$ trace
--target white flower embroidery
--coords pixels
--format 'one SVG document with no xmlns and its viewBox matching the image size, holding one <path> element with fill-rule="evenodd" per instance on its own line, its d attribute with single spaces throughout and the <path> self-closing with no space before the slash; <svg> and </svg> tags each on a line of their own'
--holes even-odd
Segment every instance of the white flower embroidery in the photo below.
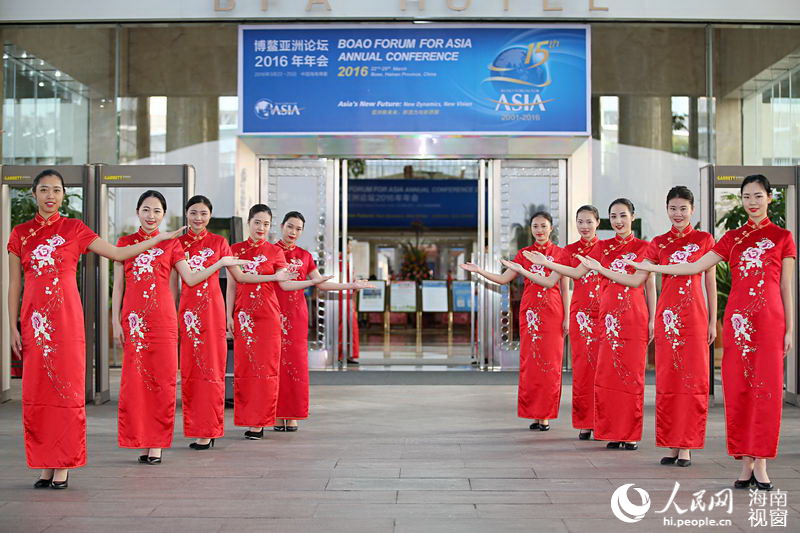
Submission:
<svg viewBox="0 0 800 533">
<path fill-rule="evenodd" d="M 619 322 L 614 316 L 610 314 L 606 314 L 605 319 L 605 323 L 607 335 L 613 334 L 615 337 L 619 337 L 619 332 L 618 330 L 619 326 Z"/>
<path fill-rule="evenodd" d="M 297 258 L 292 258 L 288 263 L 286 268 L 289 273 L 299 272 L 303 265 L 302 259 Z"/>
<path fill-rule="evenodd" d="M 627 253 L 614 260 L 611 264 L 610 267 L 611 270 L 619 273 L 627 273 L 627 266 L 624 262 L 624 260 L 629 260 L 633 261 L 637 258 L 637 254 L 633 253 Z"/>
<path fill-rule="evenodd" d="M 131 312 L 128 316 L 129 335 L 131 339 L 135 339 L 137 337 L 143 340 L 144 336 L 144 332 L 142 330 L 144 323 L 143 319 L 135 312 Z"/>
<path fill-rule="evenodd" d="M 535 275 L 542 276 L 547 276 L 545 269 L 545 267 L 541 265 L 531 264 L 528 270 Z M 547 261 L 553 261 L 555 257 L 551 256 L 546 256 Z"/>
<path fill-rule="evenodd" d="M 200 323 L 200 319 L 196 314 L 188 310 L 184 312 L 184 324 L 186 328 L 187 334 L 193 333 L 199 336 L 200 332 L 199 329 Z"/>
<path fill-rule="evenodd" d="M 39 244 L 32 252 L 32 257 L 34 261 L 31 266 L 36 270 L 37 274 L 41 274 L 41 270 L 47 266 L 55 266 L 55 261 L 52 255 L 56 250 L 56 248 L 66 243 L 64 238 L 57 234 L 56 234 L 46 240 L 46 244 Z"/>
<path fill-rule="evenodd" d="M 679 335 L 679 330 L 677 329 L 678 321 L 678 317 L 673 311 L 669 309 L 665 309 L 662 318 L 665 329 L 665 333 L 670 334 Z"/>
<path fill-rule="evenodd" d="M 204 269 L 207 260 L 214 255 L 214 251 L 209 248 L 204 248 L 196 255 L 189 257 L 187 261 L 189 265 L 192 272 L 196 272 Z"/>
<path fill-rule="evenodd" d="M 743 337 L 746 340 L 750 342 L 751 338 L 749 333 L 751 329 L 751 325 L 747 318 L 738 313 L 736 313 L 731 316 L 731 323 L 734 330 L 734 334 L 735 338 Z"/>
<path fill-rule="evenodd" d="M 49 341 L 51 338 L 48 332 L 49 323 L 46 317 L 38 312 L 39 311 L 34 311 L 31 316 L 31 321 L 34 332 L 34 338 L 39 338 L 40 336 Z"/>
<path fill-rule="evenodd" d="M 745 276 L 749 275 L 749 270 L 754 267 L 759 268 L 763 267 L 762 257 L 766 250 L 773 248 L 775 245 L 770 239 L 765 238 L 760 241 L 754 247 L 750 247 L 743 251 L 740 257 L 742 263 L 739 267 L 743 274 Z"/>
<path fill-rule="evenodd" d="M 239 311 L 238 316 L 239 324 L 241 329 L 246 332 L 251 333 L 253 332 L 252 327 L 253 326 L 252 319 L 245 311 Z"/>
<path fill-rule="evenodd" d="M 241 267 L 244 273 L 251 274 L 258 274 L 258 266 L 268 260 L 264 255 L 260 255 L 255 257 L 249 262 Z"/>
<path fill-rule="evenodd" d="M 581 332 L 592 333 L 591 321 L 588 315 L 584 311 L 580 311 L 576 313 L 576 321 L 578 325 Z"/>
<path fill-rule="evenodd" d="M 153 274 L 153 263 L 156 258 L 164 253 L 164 250 L 160 248 L 152 248 L 136 256 L 133 269 L 134 276 L 139 280 L 143 274 L 148 273 Z"/>
<path fill-rule="evenodd" d="M 682 250 L 678 250 L 674 252 L 670 257 L 670 263 L 674 263 L 679 264 L 688 262 L 692 254 L 700 249 L 697 244 L 692 243 L 684 246 Z"/>
<path fill-rule="evenodd" d="M 533 331 L 538 331 L 540 322 L 540 319 L 537 313 L 532 310 L 528 309 L 526 312 L 526 319 L 528 328 Z"/>
</svg>

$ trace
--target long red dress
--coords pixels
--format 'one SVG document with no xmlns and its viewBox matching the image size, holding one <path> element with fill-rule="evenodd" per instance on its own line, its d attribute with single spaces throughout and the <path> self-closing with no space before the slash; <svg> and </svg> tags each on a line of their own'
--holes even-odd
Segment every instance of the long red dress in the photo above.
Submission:
<svg viewBox="0 0 800 533">
<path fill-rule="evenodd" d="M 745 455 L 760 458 L 775 458 L 777 454 L 782 408 L 785 320 L 780 284 L 783 258 L 796 257 L 796 248 L 793 235 L 766 219 L 757 225 L 750 221 L 740 228 L 728 231 L 711 250 L 729 263 L 732 276 L 732 284 L 725 312 L 723 335 L 722 381 L 724 397 L 728 454 L 738 459 Z"/>
<path fill-rule="evenodd" d="M 122 308 L 121 323 L 124 334 L 123 360 L 118 412 L 118 444 L 124 448 L 168 448 L 172 442 L 175 417 L 178 331 L 175 305 L 169 283 L 171 271 L 176 263 L 186 258 L 181 244 L 177 239 L 169 239 L 124 262 L 125 288 Z M 155 237 L 159 231 L 147 234 L 141 228 L 135 233 L 120 237 L 117 246 L 128 246 Z"/>
<path fill-rule="evenodd" d="M 227 351 L 225 306 L 219 284 L 219 272 L 215 272 L 203 282 L 194 286 L 182 285 L 179 312 L 181 392 L 184 421 L 184 435 L 189 438 L 221 438 L 224 433 L 225 376 Z M 223 257 L 233 255 L 226 239 L 204 230 L 199 234 L 190 231 L 179 238 L 189 265 L 193 272 L 202 270 L 214 264 Z"/>
<path fill-rule="evenodd" d="M 662 275 L 662 289 L 657 306 L 655 323 L 656 405 L 656 446 L 700 450 L 704 445 L 708 407 L 709 349 L 707 338 L 709 316 L 703 289 L 703 273 L 690 276 Z M 713 237 L 708 233 L 693 229 L 690 224 L 682 232 L 673 228 L 668 232 L 653 239 L 644 257 L 655 264 L 665 265 L 696 262 L 714 246 Z"/>
<path fill-rule="evenodd" d="M 275 425 L 279 380 L 278 371 L 281 349 L 280 309 L 276 294 L 277 284 L 273 282 L 260 283 L 237 283 L 233 318 L 235 327 L 234 344 L 234 423 L 238 426 L 261 427 Z M 231 246 L 234 256 L 251 262 L 241 268 L 247 274 L 270 275 L 287 266 L 283 251 L 279 247 L 264 240 L 257 242 L 249 239 Z"/>
<path fill-rule="evenodd" d="M 563 327 L 564 311 L 560 283 L 551 288 L 545 288 L 524 278 L 524 289 L 519 313 L 520 333 L 520 365 L 518 395 L 518 416 L 522 418 L 543 419 L 552 419 L 557 418 L 560 403 L 563 353 Z M 539 276 L 548 277 L 552 271 L 542 266 L 533 264 L 524 257 L 523 251 L 538 251 L 552 261 L 564 252 L 554 244 L 550 242 L 543 246 L 536 243 L 519 251 L 514 260 L 524 268 Z"/>
<path fill-rule="evenodd" d="M 592 429 L 594 425 L 594 383 L 598 350 L 600 329 L 598 319 L 600 296 L 601 275 L 592 270 L 573 282 L 573 289 L 570 307 L 570 320 L 569 335 L 572 357 L 573 374 L 572 397 L 572 424 L 575 429 Z M 581 264 L 576 255 L 588 256 L 600 240 L 595 236 L 591 241 L 581 239 L 565 247 L 560 262 L 574 268 Z"/>
<path fill-rule="evenodd" d="M 20 258 L 24 276 L 24 288 L 20 318 L 23 358 L 22 397 L 23 422 L 27 463 L 30 468 L 72 468 L 84 466 L 86 462 L 86 423 L 84 394 L 85 382 L 85 344 L 83 311 L 76 281 L 76 270 L 80 256 L 98 236 L 79 220 L 62 217 L 56 213 L 45 219 L 37 214 L 34 219 L 13 228 L 7 246 L 8 251 Z"/>
<path fill-rule="evenodd" d="M 279 287 L 276 291 L 281 311 L 281 328 L 282 332 L 279 388 L 277 410 L 277 419 L 304 419 L 308 417 L 309 394 L 308 351 L 308 327 L 309 319 L 307 302 L 303 291 L 283 291 Z M 276 244 L 283 250 L 288 263 L 287 271 L 298 273 L 297 281 L 305 280 L 317 267 L 310 253 L 300 247 L 287 245 L 281 240 Z"/>
<path fill-rule="evenodd" d="M 632 442 L 641 440 L 642 427 L 644 386 L 648 337 L 648 311 L 646 303 L 644 284 L 637 288 L 627 287 L 602 277 L 599 317 L 602 330 L 598 355 L 594 390 L 595 418 L 594 427 L 595 439 L 622 442 Z M 590 253 L 590 257 L 597 259 L 603 266 L 617 272 L 631 274 L 634 270 L 623 263 L 622 259 L 641 260 L 649 243 L 630 235 L 624 239 L 617 237 L 600 241 Z"/>
</svg>

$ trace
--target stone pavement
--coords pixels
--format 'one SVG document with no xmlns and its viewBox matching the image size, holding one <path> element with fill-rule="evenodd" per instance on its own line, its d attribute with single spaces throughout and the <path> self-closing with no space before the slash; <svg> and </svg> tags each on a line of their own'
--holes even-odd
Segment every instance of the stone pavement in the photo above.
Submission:
<svg viewBox="0 0 800 533">
<path fill-rule="evenodd" d="M 653 446 L 653 386 L 647 386 L 645 437 L 638 452 L 607 450 L 602 442 L 579 441 L 569 422 L 571 387 L 564 386 L 561 414 L 548 433 L 531 432 L 526 421 L 516 418 L 516 387 L 507 385 L 313 386 L 311 418 L 295 433 L 266 432 L 264 441 L 243 441 L 241 429 L 232 427 L 232 412 L 227 410 L 227 436 L 209 451 L 191 451 L 179 431 L 161 466 L 137 465 L 137 452 L 116 447 L 116 403 L 88 407 L 89 466 L 73 471 L 68 491 L 33 490 L 36 473 L 25 466 L 18 400 L 0 405 L 0 526 L 2 532 L 186 531 L 365 532 L 573 532 L 668 531 L 675 527 L 664 526 L 664 519 L 731 519 L 732 525 L 724 527 L 685 527 L 680 530 L 751 531 L 749 491 L 733 492 L 733 514 L 720 509 L 657 513 L 666 506 L 676 481 L 681 485 L 673 503 L 688 510 L 695 491 L 706 490 L 705 503 L 717 491 L 729 487 L 738 474 L 738 465 L 725 455 L 722 407 L 711 408 L 706 449 L 695 453 L 691 468 L 659 466 L 663 451 Z M 800 408 L 785 406 L 780 456 L 770 468 L 773 483 L 788 493 L 785 508 L 779 500 L 762 502 L 767 521 L 785 511 L 787 526 L 761 528 L 773 531 L 800 531 Z M 626 482 L 648 491 L 652 505 L 641 522 L 626 525 L 611 514 L 610 501 L 615 489 Z M 642 501 L 632 486 L 627 497 L 636 504 Z"/>
</svg>

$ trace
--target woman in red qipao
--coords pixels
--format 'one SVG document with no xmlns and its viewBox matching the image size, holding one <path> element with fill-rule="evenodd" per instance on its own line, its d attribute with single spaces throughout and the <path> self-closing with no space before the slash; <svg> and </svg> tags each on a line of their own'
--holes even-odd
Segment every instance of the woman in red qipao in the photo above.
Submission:
<svg viewBox="0 0 800 533">
<path fill-rule="evenodd" d="M 13 352 L 23 357 L 22 402 L 26 456 L 29 467 L 43 469 L 34 487 L 63 489 L 68 487 L 68 469 L 84 466 L 86 462 L 85 361 L 84 315 L 76 280 L 77 265 L 81 254 L 91 251 L 110 259 L 120 261 L 134 256 L 175 235 L 166 234 L 157 239 L 132 246 L 118 248 L 101 239 L 80 220 L 62 217 L 58 212 L 63 202 L 65 190 L 62 175 L 55 170 L 49 169 L 38 174 L 33 182 L 33 195 L 38 207 L 36 218 L 13 228 L 8 242 L 9 260 L 9 297 L 8 304 L 11 345 Z M 21 332 L 17 326 L 22 296 Z M 22 273 L 25 277 L 24 294 L 22 288 Z"/>
<path fill-rule="evenodd" d="M 601 284 L 599 318 L 605 326 L 605 333 L 601 337 L 595 377 L 594 398 L 595 411 L 594 432 L 596 440 L 608 440 L 607 448 L 636 450 L 642 433 L 644 386 L 647 347 L 653 335 L 656 294 L 653 276 L 649 276 L 645 285 L 638 288 L 625 287 L 604 277 Z M 631 229 L 634 218 L 634 207 L 630 200 L 622 198 L 614 201 L 609 208 L 609 218 L 616 235 L 597 244 L 589 254 L 605 267 L 617 272 L 634 271 L 622 261 L 642 258 L 649 243 L 633 236 Z M 529 252 L 525 254 L 531 261 L 576 279 L 588 273 L 590 269 L 584 265 L 574 268 L 556 264 L 539 254 Z"/>
<path fill-rule="evenodd" d="M 171 239 L 162 242 L 132 259 L 115 263 L 112 297 L 112 326 L 115 339 L 123 346 L 123 360 L 118 411 L 118 443 L 121 448 L 143 448 L 145 453 L 139 456 L 139 463 L 160 464 L 162 449 L 172 444 L 176 397 L 177 351 L 178 335 L 174 299 L 170 289 L 170 273 L 174 267 L 186 285 L 194 286 L 204 281 L 221 268 L 245 263 L 232 257 L 222 257 L 206 268 L 195 271 L 187 263 L 182 245 L 178 239 Z M 141 226 L 136 233 L 120 237 L 119 246 L 138 243 L 159 237 L 158 228 L 166 213 L 166 201 L 160 192 L 149 190 L 140 195 L 136 210 Z"/>
<path fill-rule="evenodd" d="M 279 366 L 281 351 L 281 318 L 275 283 L 284 291 L 297 291 L 326 281 L 332 277 L 321 277 L 317 280 L 289 281 L 298 275 L 288 271 L 286 258 L 282 249 L 266 240 L 272 222 L 272 213 L 269 207 L 263 204 L 257 204 L 250 208 L 248 219 L 249 240 L 231 246 L 234 255 L 247 263 L 240 269 L 228 269 L 234 279 L 228 281 L 226 303 L 227 326 L 234 338 L 234 423 L 238 426 L 250 426 L 244 435 L 246 439 L 257 440 L 263 439 L 263 427 L 275 425 L 279 383 Z"/>
<path fill-rule="evenodd" d="M 548 212 L 537 212 L 531 218 L 529 226 L 535 241 L 533 245 L 520 250 L 513 261 L 501 261 L 508 268 L 502 275 L 488 272 L 471 263 L 460 265 L 462 269 L 478 274 L 498 284 L 507 284 L 521 274 L 526 278 L 520 310 L 520 366 L 518 396 L 518 417 L 535 420 L 530 426 L 531 430 L 546 431 L 550 429 L 549 419 L 557 418 L 560 401 L 564 336 L 567 332 L 568 324 L 567 314 L 568 302 L 561 296 L 567 293 L 566 281 L 557 273 L 533 264 L 522 255 L 527 251 L 534 250 L 553 261 L 563 251 L 549 240 L 552 230 L 552 219 Z"/>
<path fill-rule="evenodd" d="M 740 228 L 728 231 L 710 251 L 694 263 L 663 265 L 632 263 L 637 269 L 679 276 L 693 275 L 710 269 L 723 260 L 728 261 L 732 275 L 732 282 L 724 317 L 722 373 L 728 453 L 736 459 L 743 459 L 742 472 L 733 485 L 737 488 L 747 488 L 754 484 L 761 490 L 773 490 L 766 469 L 766 460 L 776 458 L 780 431 L 783 383 L 783 359 L 791 348 L 794 331 L 792 280 L 794 275 L 796 248 L 791 232 L 778 227 L 767 218 L 768 205 L 773 200 L 769 180 L 763 175 L 750 175 L 743 180 L 741 188 L 742 201 L 750 219 Z"/>
<path fill-rule="evenodd" d="M 225 379 L 227 352 L 225 305 L 219 285 L 219 274 L 216 272 L 202 283 L 192 287 L 183 283 L 181 290 L 178 317 L 180 349 L 181 396 L 182 400 L 184 436 L 197 439 L 189 445 L 192 449 L 203 450 L 213 446 L 215 439 L 223 437 L 224 431 Z M 182 245 L 188 265 L 193 272 L 201 271 L 209 264 L 222 257 L 233 256 L 226 238 L 207 231 L 213 208 L 210 200 L 204 196 L 198 195 L 189 199 L 186 205 L 186 214 L 189 231 L 178 239 Z M 177 273 L 174 269 L 171 274 L 177 283 Z"/>
<path fill-rule="evenodd" d="M 278 290 L 276 294 L 279 302 L 281 313 L 281 352 L 277 410 L 276 431 L 298 431 L 297 420 L 308 418 L 309 392 L 308 353 L 308 306 L 303 292 Z M 356 290 L 373 287 L 369 283 L 358 281 L 351 283 L 338 283 L 324 281 L 310 253 L 296 244 L 304 229 L 305 220 L 302 214 L 295 210 L 286 214 L 281 225 L 282 238 L 276 243 L 284 252 L 288 271 L 297 274 L 300 281 L 309 279 L 318 282 L 318 290 Z"/>
<path fill-rule="evenodd" d="M 701 449 L 704 445 L 708 403 L 708 346 L 716 337 L 716 283 L 715 268 L 690 276 L 664 275 L 656 315 L 655 329 L 656 349 L 656 446 L 671 448 L 671 455 L 661 458 L 661 465 L 691 466 L 691 449 Z M 653 239 L 643 257 L 646 262 L 665 265 L 695 262 L 715 245 L 711 234 L 692 229 L 691 220 L 694 208 L 694 197 L 690 190 L 682 185 L 670 190 L 667 196 L 667 212 L 673 225 L 670 231 Z M 648 277 L 648 272 L 640 271 L 633 274 L 621 273 L 602 267 L 597 260 L 581 257 L 587 267 L 595 269 L 614 282 L 630 287 L 640 287 Z"/>
<path fill-rule="evenodd" d="M 593 269 L 574 281 L 570 302 L 569 325 L 569 336 L 571 348 L 573 373 L 572 394 L 572 421 L 574 429 L 579 429 L 579 440 L 588 440 L 591 436 L 594 425 L 594 382 L 599 344 L 599 324 L 598 320 L 601 277 Z M 586 205 L 579 208 L 576 214 L 576 224 L 580 239 L 566 246 L 559 262 L 573 268 L 581 265 L 577 255 L 587 255 L 596 247 L 599 241 L 596 232 L 600 219 L 598 209 L 592 205 Z"/>
</svg>

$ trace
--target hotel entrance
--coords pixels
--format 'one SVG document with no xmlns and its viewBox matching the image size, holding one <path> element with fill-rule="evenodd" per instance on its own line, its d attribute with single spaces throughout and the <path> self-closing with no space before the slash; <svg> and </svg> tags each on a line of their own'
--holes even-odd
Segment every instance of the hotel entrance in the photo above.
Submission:
<svg viewBox="0 0 800 533">
<path fill-rule="evenodd" d="M 502 287 L 467 273 L 458 266 L 469 261 L 496 272 L 501 270 L 500 258 L 513 258 L 518 249 L 532 244 L 528 220 L 535 211 L 550 211 L 554 222 L 553 240 L 561 246 L 568 242 L 567 159 L 455 158 L 443 157 L 409 158 L 348 157 L 283 159 L 263 156 L 259 158 L 259 199 L 273 207 L 275 222 L 270 240 L 280 239 L 280 222 L 288 211 L 301 211 L 307 222 L 298 245 L 312 252 L 322 275 L 333 275 L 337 281 L 369 280 L 374 287 L 352 295 L 308 290 L 309 312 L 310 366 L 315 369 L 460 371 L 516 369 L 519 364 L 519 329 L 517 318 L 523 288 L 521 279 Z"/>
</svg>

